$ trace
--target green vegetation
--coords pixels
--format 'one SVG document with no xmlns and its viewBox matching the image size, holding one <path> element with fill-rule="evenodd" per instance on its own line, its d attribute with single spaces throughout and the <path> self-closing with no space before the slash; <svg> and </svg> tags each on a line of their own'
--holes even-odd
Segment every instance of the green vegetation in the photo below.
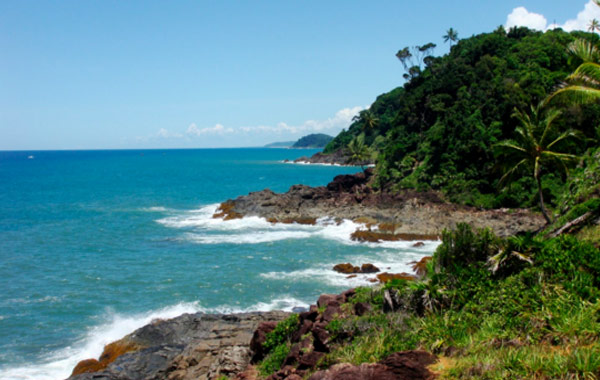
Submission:
<svg viewBox="0 0 600 380">
<path fill-rule="evenodd" d="M 292 148 L 322 148 L 326 146 L 334 137 L 324 134 L 310 134 L 301 138 L 296 142 L 292 146 Z"/>
<path fill-rule="evenodd" d="M 600 53 L 596 34 L 550 31 L 542 33 L 516 27 L 507 32 L 503 28 L 458 42 L 447 56 L 435 59 L 429 55 L 435 45 L 401 49 L 397 55 L 406 71 L 407 84 L 379 97 L 369 110 L 361 112 L 347 131 L 342 131 L 324 150 L 348 149 L 355 161 L 362 160 L 370 148 L 377 155 L 376 187 L 391 191 L 407 188 L 440 190 L 452 201 L 484 207 L 539 205 L 548 223 L 542 231 L 502 239 L 488 229 L 474 230 L 464 223 L 442 234 L 442 242 L 431 259 L 417 263 L 419 280 L 394 280 L 374 288 L 359 288 L 326 328 L 330 336 L 329 352 L 319 363 L 320 368 L 343 362 L 356 364 L 377 362 L 397 351 L 420 349 L 435 353 L 440 360 L 433 369 L 443 379 L 600 379 L 600 144 Z M 259 365 L 264 376 L 277 370 L 290 350 L 289 338 L 298 324 L 298 318 L 279 324 L 268 341 L 270 355 Z M 458 36 L 451 28 L 443 38 L 453 43 Z M 549 203 L 557 217 L 545 207 Z M 595 32 L 597 20 L 589 26 Z"/>
<path fill-rule="evenodd" d="M 372 156 L 372 152 L 370 148 L 365 144 L 364 139 L 364 134 L 361 134 L 350 141 L 347 148 L 349 155 L 349 162 L 352 163 L 361 165 L 361 167 L 364 171 L 364 163 L 370 161 Z"/>
<path fill-rule="evenodd" d="M 547 222 L 551 224 L 551 219 L 545 207 L 541 179 L 542 168 L 547 165 L 552 166 L 566 174 L 568 164 L 575 162 L 577 157 L 571 154 L 555 151 L 564 141 L 570 138 L 578 138 L 579 134 L 572 130 L 559 133 L 554 123 L 562 111 L 552 109 L 544 113 L 543 104 L 540 104 L 536 107 L 531 106 L 531 113 L 527 115 L 515 109 L 515 116 L 521 124 L 515 131 L 517 138 L 513 140 L 508 140 L 498 143 L 496 147 L 502 149 L 500 153 L 509 162 L 513 161 L 510 168 L 498 182 L 502 183 L 520 171 L 524 170 L 532 174 L 537 186 L 540 206 L 543 215 Z"/>
<path fill-rule="evenodd" d="M 507 32 L 501 27 L 495 31 L 456 41 L 449 54 L 442 57 L 431 57 L 432 44 L 399 50 L 397 56 L 408 74 L 408 80 L 404 85 L 378 97 L 363 118 L 359 115 L 348 129 L 341 132 L 325 149 L 326 154 L 346 147 L 356 137 L 364 133 L 365 143 L 377 152 L 376 187 L 394 191 L 406 188 L 439 190 L 451 201 L 485 208 L 498 207 L 531 207 L 539 204 L 538 184 L 533 176 L 521 177 L 506 188 L 501 187 L 500 180 L 504 173 L 501 169 L 501 159 L 496 156 L 494 147 L 498 142 L 513 138 L 520 123 L 513 110 L 525 110 L 542 101 L 564 81 L 583 61 L 566 48 L 579 39 L 584 39 L 592 44 L 598 43 L 598 36 L 583 32 L 568 33 L 558 29 L 543 33 L 516 27 Z M 583 155 L 588 148 L 597 146 L 600 121 L 600 104 L 590 104 L 564 107 L 553 123 L 557 131 L 580 130 L 586 138 L 577 144 L 563 146 L 570 154 Z M 556 173 L 554 167 L 542 167 L 539 174 L 545 205 L 555 208 L 564 189 L 566 178 Z M 367 123 L 371 119 L 377 119 L 376 123 Z"/>
<path fill-rule="evenodd" d="M 358 290 L 357 300 L 372 302 L 374 312 L 359 317 L 352 316 L 336 323 L 336 328 L 353 337 L 351 341 L 341 342 L 328 357 L 327 363 L 348 362 L 357 364 L 378 361 L 397 350 L 424 349 L 443 357 L 437 369 L 445 379 L 488 379 L 515 378 L 525 379 L 574 378 L 596 378 L 600 373 L 600 257 L 600 251 L 590 244 L 569 236 L 546 240 L 529 236 L 503 240 L 494 236 L 489 230 L 472 231 L 467 225 L 459 225 L 458 230 L 444 233 L 443 242 L 434 255 L 434 263 L 425 279 L 418 282 L 398 282 L 376 290 Z M 383 313 L 383 295 L 385 291 L 396 293 L 403 307 L 398 313 Z M 490 260 L 500 250 L 506 258 L 495 272 L 490 269 Z M 520 249 L 530 260 L 523 260 L 507 253 Z"/>
<path fill-rule="evenodd" d="M 298 314 L 292 314 L 289 317 L 277 324 L 274 330 L 267 334 L 265 343 L 262 345 L 267 355 L 258 368 L 259 372 L 264 376 L 274 372 L 281 367 L 281 365 L 288 354 L 290 350 L 290 337 L 297 328 L 299 323 Z"/>
</svg>

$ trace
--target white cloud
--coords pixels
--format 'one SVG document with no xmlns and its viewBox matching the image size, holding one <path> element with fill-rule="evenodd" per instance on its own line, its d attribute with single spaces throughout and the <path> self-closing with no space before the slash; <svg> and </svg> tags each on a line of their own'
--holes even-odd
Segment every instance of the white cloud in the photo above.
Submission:
<svg viewBox="0 0 600 380">
<path fill-rule="evenodd" d="M 520 7 L 514 8 L 512 12 L 507 16 L 505 27 L 508 29 L 514 26 L 525 26 L 534 29 L 544 31 L 549 29 L 560 28 L 566 31 L 581 30 L 587 30 L 588 27 L 591 20 L 595 18 L 600 20 L 600 7 L 595 4 L 593 0 L 589 0 L 585 5 L 583 10 L 579 12 L 576 18 L 567 20 L 564 24 L 548 24 L 547 19 L 543 15 L 528 11 L 525 7 Z"/>
<path fill-rule="evenodd" d="M 524 7 L 517 7 L 508 15 L 505 27 L 508 29 L 515 26 L 524 26 L 532 29 L 541 30 L 545 30 L 547 27 L 547 20 L 543 15 L 531 12 L 530 12 Z"/>
<path fill-rule="evenodd" d="M 247 146 L 258 145 L 273 141 L 273 136 L 278 135 L 277 139 L 294 139 L 310 133 L 325 133 L 336 136 L 343 128 L 347 128 L 352 122 L 352 118 L 367 107 L 357 106 L 342 109 L 336 112 L 333 116 L 323 120 L 308 120 L 298 125 L 292 125 L 285 122 L 281 122 L 274 125 L 267 125 L 232 127 L 226 127 L 220 123 L 210 127 L 198 127 L 196 123 L 191 123 L 184 131 L 174 132 L 164 128 L 160 128 L 157 132 L 144 137 L 138 137 L 134 140 L 138 143 L 146 143 L 151 142 L 156 145 L 167 146 L 194 146 L 199 143 L 208 146 Z"/>
<path fill-rule="evenodd" d="M 171 132 L 164 128 L 161 128 L 155 135 L 155 137 L 164 138 L 180 138 L 184 136 L 180 133 L 175 132 Z"/>
<path fill-rule="evenodd" d="M 198 128 L 196 124 L 192 123 L 187 127 L 186 134 L 189 136 L 199 136 L 209 134 L 214 135 L 216 134 L 221 135 L 227 133 L 232 133 L 235 131 L 231 128 L 227 128 L 220 124 L 216 124 L 214 127 Z"/>
<path fill-rule="evenodd" d="M 300 133 L 323 132 L 328 132 L 336 134 L 342 129 L 347 127 L 352 123 L 352 118 L 366 108 L 361 106 L 355 106 L 357 107 L 345 108 L 338 111 L 334 116 L 324 120 L 308 120 L 301 124 L 296 126 L 281 122 L 274 126 L 252 126 L 240 127 L 239 130 L 246 133 L 259 132 L 282 133 L 288 133 L 295 134 Z"/>
<path fill-rule="evenodd" d="M 591 20 L 595 18 L 600 20 L 600 6 L 596 5 L 592 0 L 590 0 L 585 6 L 583 11 L 579 12 L 576 19 L 572 19 L 567 21 L 560 27 L 567 31 L 578 30 L 587 30 L 588 27 Z"/>
</svg>

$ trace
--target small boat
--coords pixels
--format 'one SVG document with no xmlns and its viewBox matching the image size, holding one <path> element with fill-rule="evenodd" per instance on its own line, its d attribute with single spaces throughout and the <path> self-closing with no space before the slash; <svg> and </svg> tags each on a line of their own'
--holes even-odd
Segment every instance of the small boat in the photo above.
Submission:
<svg viewBox="0 0 600 380">
<path fill-rule="evenodd" d="M 35 157 L 32 155 L 30 155 L 26 158 L 30 159 L 34 159 Z"/>
</svg>

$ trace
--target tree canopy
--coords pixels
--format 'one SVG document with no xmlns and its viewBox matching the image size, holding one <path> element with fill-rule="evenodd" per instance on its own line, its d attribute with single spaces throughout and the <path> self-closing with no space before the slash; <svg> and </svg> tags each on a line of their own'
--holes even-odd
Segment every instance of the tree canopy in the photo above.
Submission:
<svg viewBox="0 0 600 380">
<path fill-rule="evenodd" d="M 513 28 L 507 32 L 500 26 L 496 31 L 475 36 L 458 41 L 449 54 L 442 57 L 429 57 L 424 68 L 412 74 L 405 84 L 379 96 L 369 110 L 378 121 L 374 128 L 366 128 L 363 120 L 359 118 L 327 145 L 324 152 L 329 153 L 346 147 L 353 138 L 364 132 L 365 143 L 378 152 L 376 174 L 378 187 L 391 189 L 414 188 L 421 190 L 432 189 L 442 191 L 451 201 L 483 207 L 503 207 L 532 206 L 537 203 L 536 185 L 533 178 L 525 177 L 513 183 L 510 190 L 499 190 L 498 183 L 503 174 L 494 155 L 493 146 L 500 141 L 511 138 L 519 122 L 512 117 L 514 109 L 524 110 L 546 98 L 582 63 L 582 59 L 568 52 L 567 47 L 580 37 L 595 43 L 599 40 L 597 35 L 584 32 L 569 33 L 556 29 L 544 33 L 522 28 Z M 596 102 L 579 106 L 569 106 L 553 123 L 561 130 L 580 129 L 588 139 L 573 147 L 576 154 L 583 153 L 600 131 L 600 107 Z M 544 196 L 552 203 L 565 179 L 549 170 L 543 170 L 539 175 L 544 176 Z M 400 50 L 398 58 L 408 63 L 413 50 L 407 48 Z"/>
</svg>

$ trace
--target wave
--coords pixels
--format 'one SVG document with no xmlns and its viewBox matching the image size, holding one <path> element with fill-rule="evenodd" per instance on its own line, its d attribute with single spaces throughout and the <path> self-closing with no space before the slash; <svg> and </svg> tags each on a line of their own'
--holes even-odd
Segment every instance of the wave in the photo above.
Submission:
<svg viewBox="0 0 600 380">
<path fill-rule="evenodd" d="M 167 227 L 187 230 L 180 239 L 199 244 L 258 244 L 290 239 L 303 239 L 315 236 L 348 244 L 361 244 L 350 240 L 350 234 L 363 225 L 347 220 L 337 223 L 332 219 L 326 217 L 318 219 L 316 225 L 285 224 L 279 223 L 274 224 L 269 222 L 264 218 L 254 216 L 225 221 L 219 218 L 212 218 L 219 205 L 215 204 L 202 207 L 197 210 L 187 211 L 174 216 L 158 219 L 157 222 Z"/>
<path fill-rule="evenodd" d="M 126 316 L 112 312 L 107 312 L 103 318 L 106 322 L 91 329 L 73 345 L 46 355 L 37 363 L 0 369 L 0 380 L 53 380 L 64 379 L 70 376 L 72 370 L 79 361 L 91 358 L 98 358 L 102 352 L 105 345 L 122 338 L 139 328 L 157 319 L 170 319 L 186 313 L 237 313 L 278 310 L 291 311 L 296 307 L 309 307 L 308 303 L 289 296 L 283 296 L 268 302 L 262 302 L 246 307 L 224 305 L 210 308 L 203 307 L 197 302 L 181 303 L 154 311 Z"/>
<path fill-rule="evenodd" d="M 348 278 L 349 274 L 344 274 L 333 271 L 332 267 L 340 262 L 330 262 L 306 269 L 287 272 L 272 272 L 262 273 L 260 276 L 266 279 L 299 282 L 319 282 L 328 285 L 343 288 L 372 285 L 371 279 L 376 278 L 376 273 L 368 274 L 363 274 L 357 273 L 355 277 Z M 405 250 L 400 253 L 398 251 L 384 250 L 368 255 L 355 255 L 346 257 L 345 261 L 349 261 L 355 265 L 360 265 L 366 263 L 370 263 L 378 267 L 382 272 L 399 273 L 413 273 L 412 266 L 412 262 L 420 260 L 424 256 L 431 255 L 434 249 L 426 250 L 421 247 L 419 249 Z"/>
<path fill-rule="evenodd" d="M 145 212 L 165 212 L 169 211 L 169 209 L 165 207 L 161 206 L 155 206 L 151 207 L 147 207 L 141 208 L 138 210 Z"/>
</svg>

